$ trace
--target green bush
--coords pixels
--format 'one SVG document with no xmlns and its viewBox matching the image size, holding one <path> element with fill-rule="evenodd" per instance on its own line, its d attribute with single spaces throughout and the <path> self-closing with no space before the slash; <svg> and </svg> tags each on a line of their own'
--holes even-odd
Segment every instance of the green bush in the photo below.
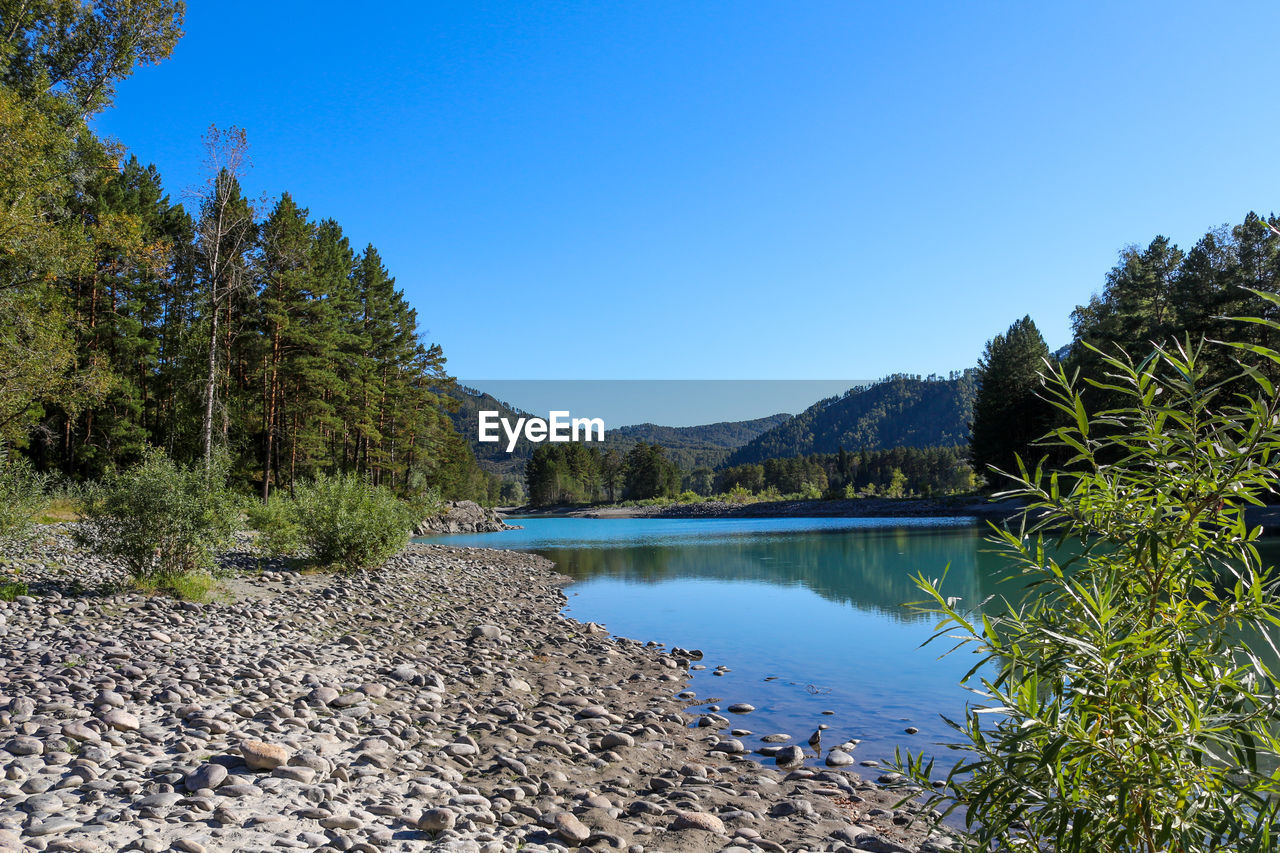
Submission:
<svg viewBox="0 0 1280 853">
<path fill-rule="evenodd" d="M 29 539 L 35 524 L 36 517 L 49 504 L 45 492 L 46 479 L 32 470 L 26 460 L 9 453 L 0 444 L 0 548 L 10 548 Z"/>
<path fill-rule="evenodd" d="M 406 501 L 411 510 L 416 521 L 432 518 L 443 515 L 447 508 L 447 503 L 444 499 L 438 487 L 422 485 L 420 475 L 416 475 L 411 480 L 411 488 L 410 495 Z"/>
<path fill-rule="evenodd" d="M 140 464 L 123 472 L 111 472 L 85 494 L 83 519 L 76 534 L 83 545 L 101 554 L 120 559 L 134 578 L 152 578 L 212 571 L 217 552 L 229 546 L 237 523 L 237 501 L 226 485 L 225 464 L 186 467 L 178 465 L 158 450 L 150 449 Z"/>
<path fill-rule="evenodd" d="M 281 557 L 295 555 L 301 547 L 302 541 L 294 502 L 284 493 L 277 491 L 271 494 L 266 502 L 253 501 L 245 508 L 250 527 L 259 533 L 256 545 L 259 552 L 268 557 Z"/>
<path fill-rule="evenodd" d="M 386 490 L 370 486 L 359 476 L 344 474 L 330 477 L 320 476 L 313 481 L 301 484 L 295 490 L 295 508 L 303 542 L 320 565 L 338 565 L 347 570 L 374 569 L 406 544 L 415 513 L 408 505 Z"/>
<path fill-rule="evenodd" d="M 958 649 L 977 652 L 979 662 L 964 680 L 978 698 L 955 727 L 965 757 L 952 769 L 943 790 L 931 790 L 932 762 L 919 755 L 898 756 L 898 767 L 926 791 L 930 806 L 965 810 L 968 850 L 1051 850 L 1061 853 L 1132 853 L 1275 850 L 1280 812 L 1280 682 L 1273 670 L 1277 655 L 1271 639 L 1280 623 L 1276 573 L 1260 561 L 1242 509 L 1275 489 L 1280 448 L 1280 401 L 1269 379 L 1248 366 L 1228 387 L 1203 385 L 1202 350 L 1185 346 L 1157 352 L 1137 366 L 1126 357 L 1104 358 L 1108 376 L 1094 384 L 1124 398 L 1123 408 L 1090 415 L 1076 383 L 1059 369 L 1048 381 L 1048 397 L 1068 421 L 1045 441 L 1068 451 L 1064 472 L 1020 471 L 1011 495 L 1029 500 L 1030 508 L 1018 529 L 995 529 L 995 536 L 1029 586 L 1026 597 L 989 616 L 960 610 L 941 581 L 916 581 L 931 597 L 928 609 L 942 617 L 935 638 L 959 639 Z M 1280 353 L 1249 346 L 1249 350 L 1280 365 Z"/>
</svg>

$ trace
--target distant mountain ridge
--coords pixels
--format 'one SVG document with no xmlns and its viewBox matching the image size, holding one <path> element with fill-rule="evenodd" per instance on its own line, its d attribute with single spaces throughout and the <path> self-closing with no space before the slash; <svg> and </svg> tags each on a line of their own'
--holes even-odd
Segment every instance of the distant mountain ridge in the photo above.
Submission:
<svg viewBox="0 0 1280 853">
<path fill-rule="evenodd" d="M 730 421 L 684 427 L 672 427 L 646 423 L 607 429 L 602 449 L 616 449 L 624 454 L 638 442 L 662 445 L 670 458 L 686 470 L 700 467 L 717 468 L 736 449 L 758 436 L 792 419 L 790 414 L 781 413 L 745 421 Z M 486 469 L 505 476 L 522 476 L 525 463 L 531 458 L 535 445 L 522 437 L 511 454 L 506 451 L 506 439 L 496 443 L 478 442 L 478 412 L 483 411 L 498 411 L 501 417 L 511 420 L 533 416 L 478 389 L 459 386 L 449 392 L 459 403 L 458 410 L 450 415 L 457 431 L 468 440 L 479 463 Z"/>
<path fill-rule="evenodd" d="M 894 375 L 867 386 L 852 388 L 843 395 L 821 400 L 801 413 L 758 436 L 730 454 L 724 465 L 759 463 L 771 458 L 793 457 L 817 453 L 836 453 L 842 448 L 849 451 L 906 446 L 920 448 L 968 444 L 976 386 L 976 371 L 971 369 L 947 378 Z"/>
</svg>

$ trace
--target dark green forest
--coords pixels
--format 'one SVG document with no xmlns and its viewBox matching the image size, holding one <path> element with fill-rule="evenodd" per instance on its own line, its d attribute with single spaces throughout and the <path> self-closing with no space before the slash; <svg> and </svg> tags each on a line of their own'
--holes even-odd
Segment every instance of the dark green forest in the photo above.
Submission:
<svg viewBox="0 0 1280 853">
<path fill-rule="evenodd" d="M 352 472 L 404 494 L 434 486 L 445 496 L 487 499 L 497 486 L 479 467 L 449 418 L 444 353 L 421 337 L 420 321 L 373 245 L 354 247 L 336 219 L 309 210 L 287 192 L 261 205 L 244 188 L 249 143 L 242 130 L 211 128 L 203 141 L 208 165 L 206 182 L 188 205 L 174 201 L 157 170 L 93 133 L 89 121 L 111 103 L 114 85 L 135 68 L 165 60 L 181 35 L 182 3 L 150 0 L 121 6 L 27 4 L 5 9 L 6 31 L 0 41 L 0 138 L 4 150 L 0 186 L 0 443 L 23 451 L 38 469 L 85 481 L 139 461 L 151 446 L 180 461 L 207 461 L 216 454 L 230 456 L 233 479 L 263 496 L 318 473 Z"/>
<path fill-rule="evenodd" d="M 1269 327 L 1237 318 L 1280 319 L 1276 306 L 1253 291 L 1280 294 L 1280 218 L 1248 213 L 1240 224 L 1208 230 L 1191 248 L 1184 251 L 1164 236 L 1157 236 L 1146 247 L 1132 246 L 1123 249 L 1115 266 L 1106 274 L 1102 289 L 1072 313 L 1073 340 L 1063 352 L 1051 355 L 1032 319 L 1026 316 L 989 341 L 978 370 L 972 441 L 974 466 L 994 488 L 1008 481 L 987 466 L 1014 472 L 1018 456 L 1031 466 L 1043 457 L 1060 466 L 1069 462 L 1060 451 L 1049 452 L 1034 440 L 1063 421 L 1038 395 L 1046 362 L 1082 379 L 1084 400 L 1096 411 L 1118 403 L 1115 393 L 1102 386 L 1108 385 L 1101 354 L 1125 353 L 1136 365 L 1159 347 L 1198 347 L 1203 340 L 1232 341 L 1249 348 L 1280 350 L 1280 336 Z M 1232 377 L 1239 374 L 1225 347 L 1207 347 L 1200 362 L 1206 367 L 1205 388 L 1224 381 L 1230 393 Z M 1274 384 L 1280 377 L 1273 363 L 1265 359 L 1257 369 Z"/>
</svg>

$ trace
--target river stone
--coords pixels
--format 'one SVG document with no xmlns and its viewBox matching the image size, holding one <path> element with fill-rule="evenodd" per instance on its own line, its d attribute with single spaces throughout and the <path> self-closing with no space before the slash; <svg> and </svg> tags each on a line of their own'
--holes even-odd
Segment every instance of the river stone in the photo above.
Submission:
<svg viewBox="0 0 1280 853">
<path fill-rule="evenodd" d="M 95 705 L 103 706 L 104 705 L 117 708 L 123 708 L 125 703 L 122 695 L 114 690 L 102 690 L 97 695 L 94 701 Z"/>
<path fill-rule="evenodd" d="M 829 753 L 825 762 L 827 766 L 836 767 L 848 766 L 855 763 L 855 759 L 846 752 L 840 749 L 832 749 Z"/>
<path fill-rule="evenodd" d="M 137 716 L 133 714 L 122 710 L 118 708 L 114 708 L 104 713 L 101 717 L 102 721 L 112 728 L 118 731 L 137 731 L 140 727 L 140 722 Z"/>
<path fill-rule="evenodd" d="M 586 841 L 591 835 L 590 831 L 576 816 L 568 812 L 561 812 L 555 815 L 554 822 L 557 834 L 566 841 L 572 844 L 580 844 Z"/>
<path fill-rule="evenodd" d="M 804 760 L 804 752 L 799 746 L 784 746 L 775 753 L 775 761 L 778 767 L 793 767 L 800 766 Z"/>
<path fill-rule="evenodd" d="M 34 713 L 36 706 L 34 700 L 29 697 L 21 696 L 14 699 L 10 702 L 9 709 L 13 722 L 25 722 L 31 719 Z"/>
<path fill-rule="evenodd" d="M 27 736 L 17 736 L 8 741 L 5 745 L 5 750 L 15 756 L 23 756 L 38 755 L 42 754 L 44 750 L 44 746 L 42 742 L 36 738 Z"/>
<path fill-rule="evenodd" d="M 241 743 L 240 750 L 246 764 L 250 769 L 269 771 L 287 763 L 290 756 L 288 750 L 278 744 L 271 744 L 255 740 L 246 740 Z"/>
<path fill-rule="evenodd" d="M 101 739 L 97 732 L 84 723 L 76 721 L 63 724 L 62 731 L 63 736 L 77 740 L 92 743 L 99 743 Z"/>
<path fill-rule="evenodd" d="M 222 784 L 228 777 L 228 770 L 221 765 L 205 763 L 185 777 L 184 783 L 188 791 L 193 792 L 206 788 L 213 790 Z"/>
<path fill-rule="evenodd" d="M 728 711 L 735 713 L 742 714 L 753 712 L 757 708 L 749 703 L 736 703 L 728 706 Z"/>
<path fill-rule="evenodd" d="M 456 814 L 451 810 L 444 808 L 432 808 L 423 812 L 417 822 L 417 827 L 422 830 L 430 832 L 437 832 L 452 829 L 456 820 Z"/>
<path fill-rule="evenodd" d="M 692 830 L 700 830 L 722 835 L 726 833 L 722 820 L 714 815 L 699 812 L 679 811 L 670 828 L 675 831 Z"/>
<path fill-rule="evenodd" d="M 619 732 L 607 732 L 602 739 L 601 744 L 604 749 L 611 749 L 619 747 L 630 747 L 634 746 L 634 738 L 630 735 Z"/>
</svg>

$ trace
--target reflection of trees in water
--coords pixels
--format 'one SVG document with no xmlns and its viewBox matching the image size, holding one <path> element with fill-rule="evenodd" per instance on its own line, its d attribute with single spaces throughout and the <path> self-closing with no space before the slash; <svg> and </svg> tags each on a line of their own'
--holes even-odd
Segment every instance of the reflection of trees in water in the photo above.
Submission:
<svg viewBox="0 0 1280 853">
<path fill-rule="evenodd" d="M 1015 597 L 1019 584 L 998 582 L 1008 571 L 1008 564 L 999 554 L 989 553 L 980 528 L 939 530 L 899 528 L 819 531 L 766 537 L 722 538 L 708 544 L 692 540 L 678 544 L 633 545 L 598 548 L 541 549 L 537 552 L 557 563 L 559 570 L 577 579 L 603 576 L 641 582 L 656 582 L 678 578 L 759 582 L 786 586 L 801 585 L 830 600 L 881 613 L 903 621 L 925 620 L 902 605 L 922 599 L 911 578 L 918 573 L 937 578 L 949 564 L 945 591 L 974 606 L 993 594 Z"/>
</svg>

